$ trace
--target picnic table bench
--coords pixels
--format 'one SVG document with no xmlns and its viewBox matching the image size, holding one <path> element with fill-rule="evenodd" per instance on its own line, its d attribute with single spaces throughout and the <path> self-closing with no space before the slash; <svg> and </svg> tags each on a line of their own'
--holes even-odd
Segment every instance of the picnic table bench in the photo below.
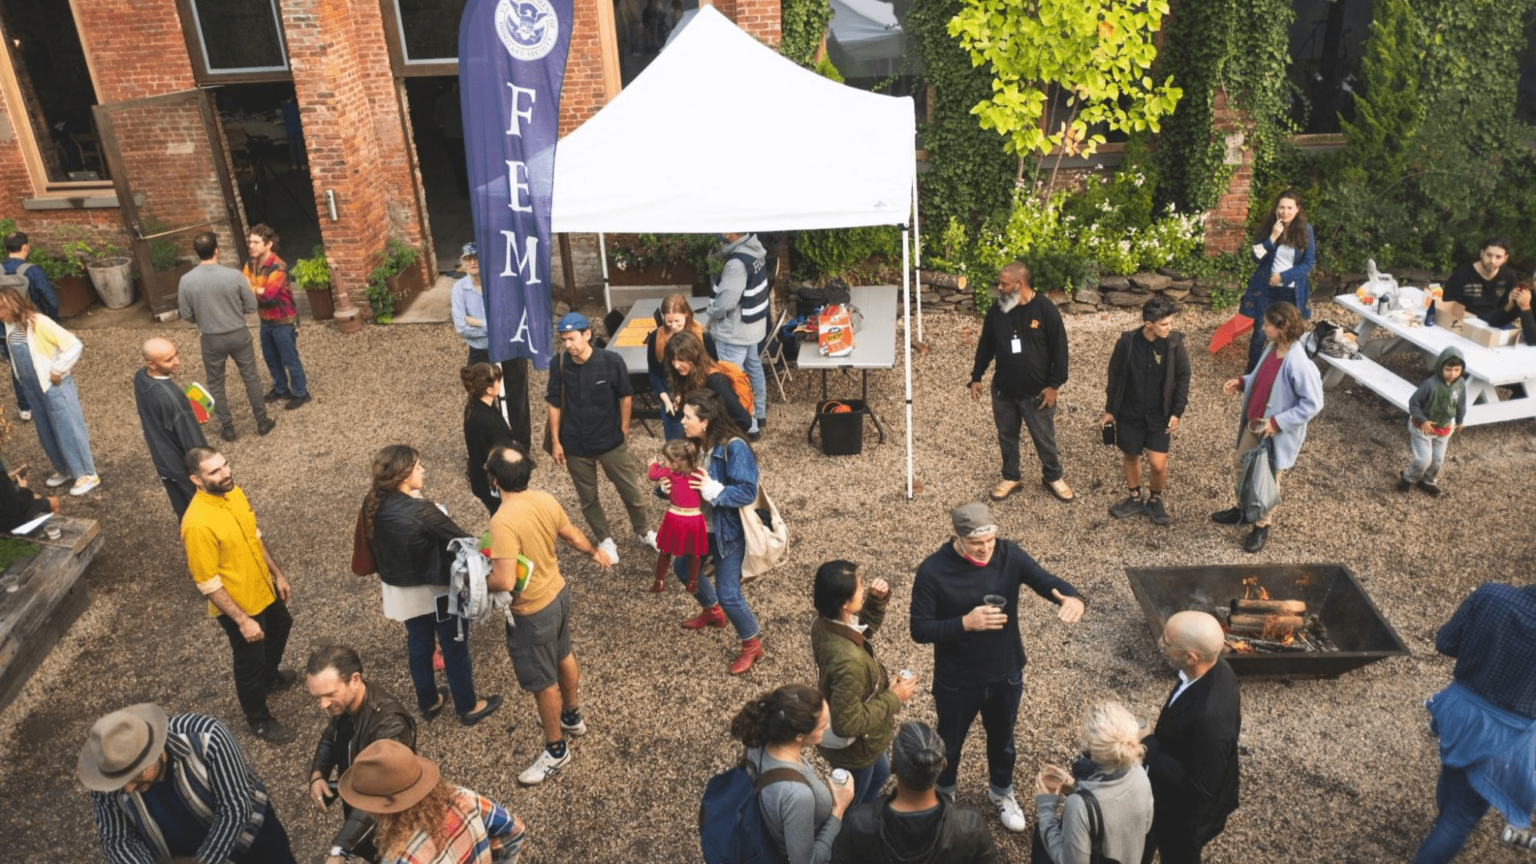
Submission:
<svg viewBox="0 0 1536 864">
<path fill-rule="evenodd" d="M 24 539 L 42 546 L 38 556 L 12 561 L 0 575 L 0 711 L 10 704 L 64 633 L 89 605 L 89 595 L 81 577 L 104 543 L 99 522 L 89 519 L 54 516 L 44 525 L 57 525 L 63 530 L 58 540 L 44 538 L 41 527 Z"/>
<path fill-rule="evenodd" d="M 1470 426 L 1536 417 L 1536 347 L 1524 345 L 1490 348 L 1474 343 L 1443 327 L 1406 325 L 1367 306 L 1352 294 L 1335 297 L 1334 303 L 1358 315 L 1361 320 L 1356 332 L 1362 355 L 1357 358 L 1335 358 L 1320 352 L 1316 355 L 1330 367 L 1322 382 L 1330 388 L 1349 376 L 1405 412 L 1418 382 L 1406 380 L 1371 358 L 1391 353 L 1417 349 L 1430 367 L 1446 347 L 1456 346 L 1464 358 L 1468 405 L 1464 425 Z M 1524 398 L 1501 399 L 1497 388 L 1521 385 L 1527 393 Z M 1387 331 L 1385 338 L 1378 335 L 1377 330 Z"/>
</svg>

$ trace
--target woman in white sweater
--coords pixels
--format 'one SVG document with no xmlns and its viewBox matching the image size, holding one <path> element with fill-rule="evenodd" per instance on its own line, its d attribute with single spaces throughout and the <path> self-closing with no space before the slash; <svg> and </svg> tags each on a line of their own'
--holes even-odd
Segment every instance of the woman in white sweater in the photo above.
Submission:
<svg viewBox="0 0 1536 864">
<path fill-rule="evenodd" d="M 13 373 L 34 409 L 34 421 L 41 444 L 55 471 L 46 481 L 48 488 L 57 488 L 73 480 L 70 495 L 82 496 L 100 485 L 96 470 L 74 380 L 70 373 L 83 352 L 80 341 L 48 317 L 38 312 L 22 290 L 9 286 L 0 288 L 0 322 L 4 322 L 6 345 Z"/>
<path fill-rule="evenodd" d="M 1089 799 L 1096 803 L 1100 816 L 1096 818 L 1103 856 L 1131 864 L 1141 861 L 1146 835 L 1151 828 L 1153 816 L 1153 791 L 1141 762 L 1145 753 L 1137 720 L 1118 702 L 1106 701 L 1091 706 L 1083 717 L 1081 738 L 1088 751 L 1069 770 L 1047 765 L 1037 778 L 1038 827 L 1033 862 L 1049 861 L 1055 864 L 1089 864 L 1095 836 L 1090 827 Z M 1056 811 L 1065 797 L 1059 818 Z"/>
</svg>

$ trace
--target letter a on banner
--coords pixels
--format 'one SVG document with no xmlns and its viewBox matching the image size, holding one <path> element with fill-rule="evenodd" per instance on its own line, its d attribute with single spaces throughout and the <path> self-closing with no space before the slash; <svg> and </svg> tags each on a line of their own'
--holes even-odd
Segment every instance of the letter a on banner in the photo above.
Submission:
<svg viewBox="0 0 1536 864">
<path fill-rule="evenodd" d="M 492 361 L 530 357 L 538 369 L 547 369 L 551 355 L 550 232 L 554 166 L 561 90 L 572 24 L 573 0 L 468 0 L 459 28 L 460 91 L 472 209 L 484 293 L 489 353 Z"/>
</svg>

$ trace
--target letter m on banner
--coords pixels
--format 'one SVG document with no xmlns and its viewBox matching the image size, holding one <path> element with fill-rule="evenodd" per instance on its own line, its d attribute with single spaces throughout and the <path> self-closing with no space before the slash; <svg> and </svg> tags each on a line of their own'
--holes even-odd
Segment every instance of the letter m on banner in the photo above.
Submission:
<svg viewBox="0 0 1536 864">
<path fill-rule="evenodd" d="M 547 368 L 551 354 L 550 225 L 560 95 L 570 38 L 573 0 L 468 0 L 459 28 L 460 91 L 475 237 L 484 292 L 489 353 L 493 361 L 529 356 L 539 370 Z"/>
</svg>

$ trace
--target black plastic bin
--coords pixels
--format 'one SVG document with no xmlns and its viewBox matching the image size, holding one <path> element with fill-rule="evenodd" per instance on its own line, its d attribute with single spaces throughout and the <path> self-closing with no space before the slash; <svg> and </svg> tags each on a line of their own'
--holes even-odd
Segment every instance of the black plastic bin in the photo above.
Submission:
<svg viewBox="0 0 1536 864">
<path fill-rule="evenodd" d="M 857 399 L 827 400 L 818 403 L 817 410 L 821 432 L 821 445 L 823 453 L 830 456 L 845 455 L 856 455 L 862 452 L 864 422 L 867 412 L 865 401 Z M 847 405 L 851 410 L 847 412 L 831 413 L 826 411 L 827 405 Z"/>
</svg>

